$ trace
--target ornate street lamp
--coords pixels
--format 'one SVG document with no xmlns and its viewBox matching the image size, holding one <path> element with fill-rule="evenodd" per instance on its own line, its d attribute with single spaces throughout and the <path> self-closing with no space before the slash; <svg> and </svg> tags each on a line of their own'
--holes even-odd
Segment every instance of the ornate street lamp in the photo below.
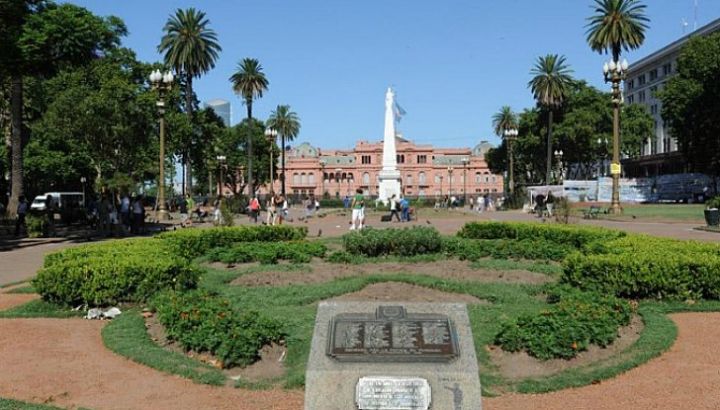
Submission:
<svg viewBox="0 0 720 410">
<path fill-rule="evenodd" d="M 87 181 L 86 177 L 82 176 L 80 179 L 81 185 L 82 185 L 83 201 L 83 207 L 87 207 L 86 194 L 85 190 L 85 186 Z"/>
<path fill-rule="evenodd" d="M 612 196 L 610 212 L 616 214 L 623 213 L 620 204 L 619 186 L 621 171 L 619 147 L 620 149 L 620 134 L 619 125 L 620 108 L 623 102 L 620 86 L 621 82 L 625 80 L 627 71 L 629 67 L 627 60 L 623 60 L 622 63 L 614 61 L 607 62 L 603 66 L 603 71 L 606 83 L 612 83 L 612 100 L 614 112 L 613 121 L 613 156 L 611 164 L 612 186 Z"/>
<path fill-rule="evenodd" d="M 448 166 L 447 170 L 448 172 L 448 179 L 449 183 L 448 194 L 450 196 L 452 196 L 452 183 L 453 177 L 452 177 L 454 169 L 452 166 Z"/>
<path fill-rule="evenodd" d="M 562 150 L 557 150 L 553 151 L 558 163 L 558 176 L 557 178 L 558 184 L 562 184 L 563 174 L 563 168 L 562 159 L 564 154 Z"/>
<path fill-rule="evenodd" d="M 155 106 L 158 106 L 160 135 L 159 160 L 159 173 L 158 196 L 157 200 L 158 204 L 157 209 L 156 219 L 160 221 L 168 219 L 168 214 L 165 205 L 164 179 L 165 141 L 165 123 L 164 119 L 165 111 L 165 96 L 172 88 L 174 77 L 171 71 L 166 71 L 163 75 L 160 70 L 156 70 L 151 73 L 149 78 L 153 89 L 158 91 L 158 99 Z"/>
<path fill-rule="evenodd" d="M 273 128 L 266 128 L 265 132 L 265 136 L 268 140 L 270 147 L 269 152 L 270 150 L 270 189 L 269 191 L 271 195 L 274 193 L 274 166 L 273 149 L 277 136 L 277 131 Z"/>
<path fill-rule="evenodd" d="M 514 128 L 506 129 L 503 133 L 504 137 L 508 143 L 507 145 L 508 149 L 509 158 L 508 175 L 509 177 L 508 188 L 511 195 L 514 194 L 514 164 L 513 147 L 513 143 L 516 139 L 518 135 L 518 130 Z"/>
<path fill-rule="evenodd" d="M 462 158 L 463 170 L 463 205 L 464 207 L 467 202 L 467 167 L 470 161 L 468 157 L 464 157 Z"/>
</svg>

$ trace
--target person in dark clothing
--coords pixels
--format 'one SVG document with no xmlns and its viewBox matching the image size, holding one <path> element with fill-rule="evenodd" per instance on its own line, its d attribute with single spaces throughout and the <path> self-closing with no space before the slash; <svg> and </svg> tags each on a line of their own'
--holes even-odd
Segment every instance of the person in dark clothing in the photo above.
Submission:
<svg viewBox="0 0 720 410">
<path fill-rule="evenodd" d="M 543 218 L 546 209 L 545 196 L 541 194 L 539 194 L 535 197 L 536 207 L 536 212 L 539 218 Z"/>
<path fill-rule="evenodd" d="M 390 221 L 392 221 L 392 217 L 395 216 L 396 220 L 399 222 L 401 222 L 400 214 L 399 209 L 400 205 L 396 195 L 392 195 L 390 199 Z"/>
<path fill-rule="evenodd" d="M 27 233 L 27 228 L 25 220 L 28 209 L 28 203 L 24 195 L 19 196 L 19 201 L 17 209 L 17 218 L 15 228 L 15 237 L 20 235 L 21 226 Z"/>
</svg>

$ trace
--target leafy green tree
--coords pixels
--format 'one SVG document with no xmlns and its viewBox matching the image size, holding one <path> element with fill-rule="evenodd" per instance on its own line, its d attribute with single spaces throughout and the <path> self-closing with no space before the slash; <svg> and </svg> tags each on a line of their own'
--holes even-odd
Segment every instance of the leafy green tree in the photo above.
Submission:
<svg viewBox="0 0 720 410">
<path fill-rule="evenodd" d="M 658 94 L 658 98 L 662 101 L 662 117 L 670 127 L 672 136 L 676 139 L 691 172 L 701 172 L 716 176 L 720 174 L 720 124 L 718 120 L 720 116 L 720 60 L 720 34 L 716 33 L 705 37 L 698 36 L 691 39 L 683 49 L 678 60 L 677 74 L 671 78 Z"/>
<path fill-rule="evenodd" d="M 540 106 L 544 107 L 548 113 L 547 138 L 547 159 L 545 183 L 549 185 L 552 165 L 552 141 L 553 111 L 561 107 L 566 97 L 573 82 L 571 75 L 572 71 L 566 63 L 565 57 L 551 54 L 548 55 L 539 57 L 534 68 L 530 71 L 533 78 L 528 85 L 531 89 L 535 98 Z"/>
<path fill-rule="evenodd" d="M 517 115 L 513 112 L 511 107 L 507 106 L 503 106 L 498 112 L 493 115 L 492 119 L 492 123 L 496 136 L 503 137 L 504 130 L 508 130 L 517 127 Z"/>
<path fill-rule="evenodd" d="M 163 29 L 165 33 L 158 47 L 158 51 L 164 54 L 165 63 L 173 68 L 183 78 L 185 87 L 185 111 L 189 117 L 193 114 L 193 79 L 201 76 L 213 68 L 221 50 L 215 31 L 208 27 L 209 21 L 206 17 L 205 13 L 194 8 L 189 8 L 185 10 L 177 9 L 174 15 L 169 18 Z M 189 152 L 185 152 L 183 159 L 187 174 L 187 182 L 183 178 L 183 194 L 187 183 L 189 190 L 192 190 L 192 179 L 190 175 L 191 164 Z"/>
<path fill-rule="evenodd" d="M 291 110 L 289 105 L 278 105 L 276 109 L 273 110 L 268 120 L 268 126 L 275 129 L 281 137 L 281 192 L 284 197 L 286 193 L 285 179 L 285 142 L 294 140 L 300 132 L 300 120 L 297 114 Z"/>
<path fill-rule="evenodd" d="M 614 62 L 619 62 L 622 49 L 627 51 L 639 48 L 644 42 L 648 19 L 645 14 L 646 6 L 639 0 L 595 0 L 594 14 L 588 18 L 587 33 L 587 41 L 593 51 L 611 54 Z"/>
<path fill-rule="evenodd" d="M 11 168 L 12 190 L 8 208 L 14 213 L 19 196 L 24 192 L 23 167 L 23 151 L 29 137 L 23 123 L 24 111 L 23 84 L 27 76 L 47 76 L 68 65 L 84 64 L 119 44 L 120 38 L 128 32 L 121 20 L 115 17 L 103 18 L 95 16 L 85 9 L 71 4 L 56 5 L 50 1 L 30 0 L 15 1 L 11 0 L 2 2 L 0 7 L 5 13 L 0 14 L 0 47 L 0 77 L 10 78 L 11 85 L 10 100 L 11 132 Z"/>
<path fill-rule="evenodd" d="M 648 111 L 645 105 L 637 104 L 630 104 L 623 107 L 621 114 L 621 152 L 628 157 L 636 157 L 641 154 L 643 145 L 646 141 L 654 136 L 654 129 L 655 127 L 653 118 Z"/>
<path fill-rule="evenodd" d="M 264 91 L 268 89 L 269 82 L 262 70 L 262 66 L 257 59 L 249 58 L 244 58 L 238 65 L 237 70 L 230 78 L 233 89 L 243 100 L 247 108 L 247 119 L 250 123 L 252 119 L 252 107 L 253 101 L 257 98 L 262 98 Z M 253 172 L 253 155 L 249 155 L 247 167 L 249 186 L 249 191 L 251 196 L 255 194 Z M 251 134 L 247 136 L 247 152 L 254 152 L 252 144 L 254 139 Z"/>
</svg>

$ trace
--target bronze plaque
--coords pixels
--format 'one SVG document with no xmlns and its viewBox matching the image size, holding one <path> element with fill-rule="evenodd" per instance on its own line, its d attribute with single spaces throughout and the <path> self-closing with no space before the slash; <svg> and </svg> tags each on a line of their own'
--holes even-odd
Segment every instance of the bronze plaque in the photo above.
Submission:
<svg viewBox="0 0 720 410">
<path fill-rule="evenodd" d="M 403 306 L 380 306 L 374 314 L 339 314 L 333 317 L 330 324 L 330 334 L 328 340 L 327 354 L 339 361 L 356 362 L 448 362 L 458 357 L 458 345 L 457 336 L 452 322 L 447 315 L 433 314 L 408 314 Z"/>
</svg>

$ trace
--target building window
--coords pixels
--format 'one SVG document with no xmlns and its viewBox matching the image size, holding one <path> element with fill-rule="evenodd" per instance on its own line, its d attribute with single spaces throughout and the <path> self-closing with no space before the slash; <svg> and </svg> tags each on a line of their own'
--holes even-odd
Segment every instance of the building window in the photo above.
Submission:
<svg viewBox="0 0 720 410">
<path fill-rule="evenodd" d="M 421 185 L 425 185 L 426 183 L 426 177 L 425 172 L 423 172 L 421 171 L 418 176 L 420 186 Z"/>
<path fill-rule="evenodd" d="M 640 86 L 647 84 L 646 83 L 646 79 L 645 74 L 643 74 L 638 77 L 638 80 Z"/>
<path fill-rule="evenodd" d="M 420 189 L 418 193 L 418 196 L 423 197 L 426 195 L 425 192 L 425 190 L 421 189 Z"/>
<path fill-rule="evenodd" d="M 475 183 L 480 183 L 481 181 L 481 174 L 480 172 L 476 172 L 475 175 Z"/>
<path fill-rule="evenodd" d="M 658 113 L 658 109 L 657 104 L 653 104 L 651 107 L 650 111 L 651 115 L 656 115 Z"/>
<path fill-rule="evenodd" d="M 668 64 L 663 65 L 663 74 L 666 76 L 672 74 L 672 64 L 670 63 L 666 63 Z"/>
<path fill-rule="evenodd" d="M 650 96 L 654 98 L 656 97 L 656 95 L 658 88 L 657 86 L 652 86 L 650 89 Z"/>
<path fill-rule="evenodd" d="M 396 158 L 397 163 L 401 164 L 405 163 L 405 158 L 404 154 L 398 154 L 397 153 Z"/>
<path fill-rule="evenodd" d="M 361 163 L 364 164 L 371 164 L 371 156 L 369 155 L 363 155 L 361 158 Z"/>
<path fill-rule="evenodd" d="M 352 182 L 354 179 L 353 173 L 348 173 L 347 175 L 347 179 Z"/>
<path fill-rule="evenodd" d="M 439 174 L 435 174 L 435 182 L 436 184 L 441 182 L 441 180 L 442 176 Z"/>
<path fill-rule="evenodd" d="M 301 173 L 300 182 L 302 185 L 306 185 L 307 183 L 307 175 L 305 173 Z"/>
<path fill-rule="evenodd" d="M 651 154 L 654 155 L 658 153 L 657 147 L 657 143 L 656 142 L 651 140 Z"/>
<path fill-rule="evenodd" d="M 417 163 L 420 164 L 426 164 L 427 162 L 427 156 L 425 155 L 418 155 L 417 158 Z"/>
<path fill-rule="evenodd" d="M 412 185 L 413 183 L 413 179 L 412 174 L 408 174 L 406 177 L 406 184 L 408 185 Z"/>
<path fill-rule="evenodd" d="M 658 70 L 656 69 L 654 69 L 650 71 L 649 76 L 649 80 L 652 81 L 656 80 L 658 76 Z"/>
<path fill-rule="evenodd" d="M 293 183 L 294 185 L 298 185 L 300 182 L 300 177 L 298 173 L 294 173 L 293 176 Z"/>
<path fill-rule="evenodd" d="M 315 180 L 314 173 L 310 173 L 308 176 L 308 183 L 312 185 L 313 184 L 315 184 Z"/>
<path fill-rule="evenodd" d="M 670 138 L 664 138 L 663 141 L 663 152 L 668 153 L 666 152 L 670 152 L 671 146 L 671 142 Z"/>
<path fill-rule="evenodd" d="M 362 178 L 363 184 L 363 185 L 367 185 L 366 186 L 370 184 L 370 176 L 368 172 L 364 173 Z"/>
<path fill-rule="evenodd" d="M 645 103 L 646 99 L 646 95 L 644 90 L 643 90 L 638 93 L 638 99 L 640 103 Z"/>
<path fill-rule="evenodd" d="M 634 95 L 629 95 L 627 98 L 628 103 L 630 104 L 634 103 Z"/>
<path fill-rule="evenodd" d="M 635 88 L 635 84 L 634 80 L 630 80 L 628 83 L 628 88 L 631 90 Z"/>
</svg>

